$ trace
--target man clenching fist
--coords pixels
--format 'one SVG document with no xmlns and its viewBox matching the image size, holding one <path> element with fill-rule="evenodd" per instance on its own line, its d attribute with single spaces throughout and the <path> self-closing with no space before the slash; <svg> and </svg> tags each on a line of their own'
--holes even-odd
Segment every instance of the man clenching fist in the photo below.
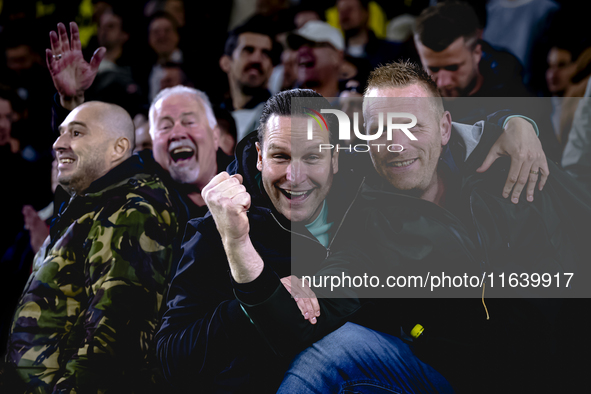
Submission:
<svg viewBox="0 0 591 394">
<path fill-rule="evenodd" d="M 228 260 L 233 278 L 238 283 L 245 283 L 250 282 L 257 278 L 263 269 L 264 263 L 253 246 L 249 236 L 249 224 L 247 213 L 251 203 L 251 197 L 242 183 L 243 179 L 240 174 L 230 176 L 227 172 L 222 172 L 214 177 L 202 190 L 202 195 L 214 219 L 216 226 L 221 237 Z"/>
</svg>

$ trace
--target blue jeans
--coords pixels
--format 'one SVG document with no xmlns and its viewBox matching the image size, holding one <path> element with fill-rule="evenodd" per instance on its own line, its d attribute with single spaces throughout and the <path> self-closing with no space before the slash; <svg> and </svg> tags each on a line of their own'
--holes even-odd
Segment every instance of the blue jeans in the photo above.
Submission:
<svg viewBox="0 0 591 394">
<path fill-rule="evenodd" d="M 345 325 L 318 341 L 295 357 L 285 375 L 278 394 L 309 393 L 372 394 L 383 393 L 453 393 L 451 386 L 441 374 L 417 358 L 407 344 L 398 338 L 351 323 Z"/>
</svg>

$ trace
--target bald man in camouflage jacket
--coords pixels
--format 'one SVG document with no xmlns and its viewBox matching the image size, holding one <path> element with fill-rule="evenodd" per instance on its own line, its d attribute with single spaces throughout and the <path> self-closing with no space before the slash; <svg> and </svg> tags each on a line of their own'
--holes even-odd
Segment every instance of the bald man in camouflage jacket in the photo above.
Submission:
<svg viewBox="0 0 591 394">
<path fill-rule="evenodd" d="M 88 102 L 73 110 L 60 127 L 60 135 L 54 145 L 58 167 L 58 181 L 68 195 L 58 207 L 48 239 L 36 257 L 32 273 L 17 306 L 11 327 L 5 362 L 14 372 L 15 382 L 23 385 L 23 389 L 13 389 L 10 393 L 117 393 L 150 392 L 153 379 L 151 362 L 154 352 L 153 337 L 157 328 L 173 254 L 173 243 L 179 231 L 169 192 L 158 178 L 147 171 L 141 158 L 132 154 L 134 143 L 134 131 L 132 119 L 120 106 L 98 102 Z"/>
</svg>

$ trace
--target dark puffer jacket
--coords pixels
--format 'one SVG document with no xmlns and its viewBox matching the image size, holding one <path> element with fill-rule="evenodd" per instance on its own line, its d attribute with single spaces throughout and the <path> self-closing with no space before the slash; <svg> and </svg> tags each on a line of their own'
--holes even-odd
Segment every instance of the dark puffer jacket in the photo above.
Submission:
<svg viewBox="0 0 591 394">
<path fill-rule="evenodd" d="M 302 318 L 297 305 L 278 279 L 291 275 L 295 266 L 304 271 L 308 266 L 316 272 L 318 266 L 332 251 L 344 248 L 348 238 L 344 232 L 350 219 L 347 212 L 354 203 L 363 180 L 350 170 L 341 168 L 335 176 L 328 200 L 328 222 L 333 222 L 332 240 L 327 250 L 304 226 L 294 226 L 275 210 L 259 181 L 260 174 L 256 167 L 256 132 L 242 140 L 236 150 L 236 160 L 229 168 L 231 172 L 241 174 L 252 201 L 248 214 L 251 241 L 265 263 L 263 274 L 249 285 L 256 290 L 249 293 L 239 289 L 232 280 L 223 246 L 211 214 L 190 221 L 185 233 L 182 256 L 177 273 L 173 279 L 161 328 L 157 336 L 159 357 L 166 377 L 176 389 L 200 389 L 204 392 L 260 393 L 275 392 L 293 355 L 313 341 L 322 337 L 342 323 L 343 318 L 359 309 L 359 301 L 352 298 L 343 302 L 322 305 L 324 317 L 332 316 L 329 325 L 319 324 L 312 326 Z M 304 341 L 297 340 L 284 347 L 265 336 L 266 328 L 259 331 L 247 316 L 236 297 L 238 291 L 254 305 L 269 303 L 282 305 L 282 314 L 272 317 L 279 319 L 283 316 L 299 316 L 298 327 L 291 327 L 291 332 L 299 331 L 301 326 L 306 327 Z M 340 172 L 348 172 L 351 176 L 345 181 Z"/>
</svg>

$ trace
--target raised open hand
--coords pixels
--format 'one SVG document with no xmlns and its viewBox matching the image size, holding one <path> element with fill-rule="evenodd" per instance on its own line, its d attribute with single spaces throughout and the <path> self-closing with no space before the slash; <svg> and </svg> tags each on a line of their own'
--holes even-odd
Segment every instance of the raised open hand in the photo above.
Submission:
<svg viewBox="0 0 591 394">
<path fill-rule="evenodd" d="M 51 30 L 50 37 L 51 49 L 46 49 L 46 60 L 54 85 L 60 96 L 60 100 L 63 107 L 71 110 L 84 101 L 84 91 L 90 87 L 97 74 L 99 65 L 106 53 L 106 48 L 100 47 L 95 51 L 89 63 L 85 61 L 83 57 L 78 27 L 75 22 L 70 22 L 70 32 L 71 38 L 69 41 L 64 23 L 57 24 L 57 33 Z"/>
</svg>

